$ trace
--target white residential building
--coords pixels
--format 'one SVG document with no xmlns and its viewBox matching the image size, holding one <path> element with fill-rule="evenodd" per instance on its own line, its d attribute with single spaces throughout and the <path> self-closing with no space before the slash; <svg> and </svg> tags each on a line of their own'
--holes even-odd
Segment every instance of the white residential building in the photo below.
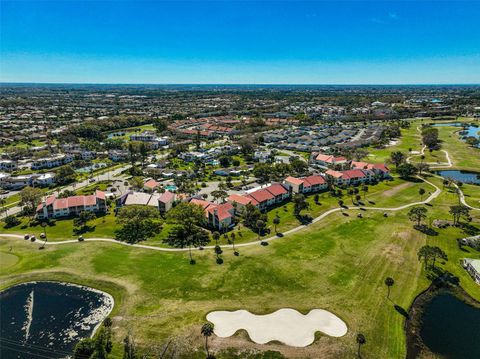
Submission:
<svg viewBox="0 0 480 359">
<path fill-rule="evenodd" d="M 72 155 L 68 154 L 63 154 L 51 157 L 34 160 L 31 164 L 31 169 L 36 170 L 48 168 L 52 168 L 64 165 L 72 162 L 74 158 Z"/>
</svg>

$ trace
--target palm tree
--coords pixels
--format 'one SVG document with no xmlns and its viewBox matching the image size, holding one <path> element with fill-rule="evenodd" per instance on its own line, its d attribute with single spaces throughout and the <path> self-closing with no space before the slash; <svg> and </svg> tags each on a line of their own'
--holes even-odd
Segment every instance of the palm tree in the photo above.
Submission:
<svg viewBox="0 0 480 359">
<path fill-rule="evenodd" d="M 360 348 L 361 350 L 361 345 L 364 345 L 366 343 L 366 339 L 364 335 L 360 333 L 356 335 L 356 341 L 358 345 L 358 357 L 362 358 L 361 357 L 361 355 Z"/>
<path fill-rule="evenodd" d="M 385 285 L 387 286 L 388 290 L 387 295 L 387 299 L 389 299 L 390 292 L 390 288 L 394 285 L 394 279 L 390 277 L 387 277 L 385 280 Z"/>
<path fill-rule="evenodd" d="M 236 251 L 235 246 L 235 242 L 236 236 L 234 232 L 233 231 L 230 235 L 230 241 L 232 245 L 232 248 L 234 252 L 234 255 L 238 256 L 238 251 Z"/>
<path fill-rule="evenodd" d="M 421 196 L 421 200 L 423 200 L 423 196 L 425 193 L 425 189 L 421 188 L 419 190 L 419 195 Z"/>
<path fill-rule="evenodd" d="M 208 347 L 208 337 L 212 336 L 214 327 L 213 326 L 211 323 L 206 323 L 204 324 L 203 324 L 201 329 L 201 333 L 205 338 L 205 348 L 207 356 L 208 359 L 210 356 L 210 355 Z"/>
<path fill-rule="evenodd" d="M 281 224 L 280 223 L 280 218 L 277 213 L 273 220 L 274 228 L 276 234 L 277 232 L 277 225 Z"/>
<path fill-rule="evenodd" d="M 258 240 L 260 240 L 261 233 L 263 229 L 265 226 L 265 222 L 261 220 L 259 220 L 256 222 L 256 226 L 258 231 Z"/>
<path fill-rule="evenodd" d="M 365 201 L 366 193 L 367 193 L 369 188 L 367 187 L 369 186 L 365 185 L 362 187 L 362 191 L 364 192 L 364 199 Z"/>
</svg>

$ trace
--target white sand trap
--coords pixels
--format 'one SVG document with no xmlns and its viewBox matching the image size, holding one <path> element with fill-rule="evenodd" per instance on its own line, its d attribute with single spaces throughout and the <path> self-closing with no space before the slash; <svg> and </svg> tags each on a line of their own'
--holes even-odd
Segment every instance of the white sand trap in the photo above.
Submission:
<svg viewBox="0 0 480 359">
<path fill-rule="evenodd" d="M 411 154 L 420 154 L 420 151 L 416 151 L 414 150 L 409 153 Z"/>
<path fill-rule="evenodd" d="M 341 337 L 347 333 L 347 326 L 342 320 L 332 313 L 321 309 L 313 309 L 306 316 L 296 310 L 287 308 L 283 308 L 273 313 L 265 315 L 255 315 L 245 310 L 229 311 L 218 311 L 212 312 L 207 315 L 207 320 L 214 324 L 214 333 L 218 336 L 223 338 L 232 336 L 236 332 L 241 329 L 245 329 L 248 333 L 252 341 L 260 344 L 264 344 L 273 341 L 278 341 L 290 346 L 299 347 L 306 347 L 314 342 L 316 332 L 320 331 L 332 337 Z"/>
</svg>

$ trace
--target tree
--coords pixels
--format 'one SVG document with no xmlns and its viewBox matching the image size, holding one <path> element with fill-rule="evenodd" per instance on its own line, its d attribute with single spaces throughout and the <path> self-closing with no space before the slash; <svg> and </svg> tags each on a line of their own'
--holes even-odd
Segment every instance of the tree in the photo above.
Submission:
<svg viewBox="0 0 480 359">
<path fill-rule="evenodd" d="M 223 199 L 221 200 L 224 201 L 224 199 L 228 197 L 228 193 L 224 190 L 215 190 L 211 192 L 211 194 L 215 201 L 219 199 Z"/>
<path fill-rule="evenodd" d="M 28 186 L 26 187 L 20 191 L 20 197 L 21 199 L 20 204 L 26 208 L 27 213 L 34 215 L 37 206 L 41 200 L 43 195 L 43 192 L 39 189 Z"/>
<path fill-rule="evenodd" d="M 394 279 L 390 277 L 387 277 L 385 280 L 385 285 L 387 286 L 388 290 L 387 295 L 387 299 L 389 299 L 390 293 L 390 289 L 394 284 Z"/>
<path fill-rule="evenodd" d="M 204 225 L 206 219 L 204 210 L 201 206 L 191 203 L 186 202 L 182 202 L 170 210 L 167 214 L 167 219 L 169 222 L 187 226 L 200 226 Z"/>
<path fill-rule="evenodd" d="M 124 339 L 124 350 L 123 359 L 135 359 L 137 358 L 135 344 L 133 338 L 129 333 Z"/>
<path fill-rule="evenodd" d="M 168 128 L 168 123 L 166 119 L 157 118 L 153 120 L 153 125 L 158 133 L 161 134 L 165 132 Z"/>
<path fill-rule="evenodd" d="M 190 263 L 195 264 L 192 254 L 192 247 L 199 247 L 204 246 L 209 243 L 210 239 L 208 233 L 202 228 L 197 226 L 193 226 L 189 227 L 181 224 L 178 224 L 173 226 L 170 230 L 166 239 L 164 239 L 164 243 L 177 248 L 184 248 L 188 247 L 189 251 Z"/>
<path fill-rule="evenodd" d="M 397 167 L 397 171 L 401 178 L 406 179 L 416 174 L 417 172 L 417 168 L 413 165 L 409 163 L 403 163 Z"/>
<path fill-rule="evenodd" d="M 259 163 L 261 164 L 256 164 L 253 170 L 253 172 L 254 176 L 258 178 L 260 182 L 268 182 L 270 178 L 271 178 L 274 171 L 274 167 L 266 163 Z"/>
<path fill-rule="evenodd" d="M 86 359 L 90 358 L 93 353 L 95 349 L 95 340 L 92 338 L 85 338 L 81 340 L 75 345 L 75 346 L 73 358 L 76 359 Z"/>
<path fill-rule="evenodd" d="M 231 162 L 231 157 L 224 155 L 220 157 L 219 156 L 218 160 L 221 166 L 224 167 L 229 167 Z"/>
<path fill-rule="evenodd" d="M 77 176 L 77 175 L 74 169 L 69 165 L 63 165 L 65 166 L 58 167 L 56 171 L 55 170 L 56 177 L 55 175 L 55 180 L 59 185 L 63 185 L 71 183 L 75 181 Z"/>
<path fill-rule="evenodd" d="M 255 231 L 257 230 L 256 224 L 258 220 L 268 221 L 267 220 L 267 215 L 261 212 L 258 208 L 254 206 L 250 203 L 248 203 L 244 208 L 242 215 L 243 217 L 243 222 L 245 226 Z"/>
<path fill-rule="evenodd" d="M 241 139 L 238 142 L 240 146 L 242 154 L 245 156 L 252 156 L 250 155 L 254 152 L 254 148 L 252 140 L 248 137 L 246 136 Z"/>
<path fill-rule="evenodd" d="M 364 194 L 364 201 L 365 199 L 367 191 L 368 193 L 369 187 L 366 185 L 364 185 L 362 188 L 362 190 Z"/>
<path fill-rule="evenodd" d="M 149 151 L 149 147 L 143 142 L 140 142 L 139 149 L 139 153 L 141 161 L 141 165 L 143 169 L 144 168 L 146 159 L 147 159 Z"/>
<path fill-rule="evenodd" d="M 405 161 L 405 156 L 402 152 L 398 151 L 394 152 L 392 152 L 390 158 L 391 160 L 395 165 L 397 167 Z"/>
<path fill-rule="evenodd" d="M 361 346 L 365 344 L 366 344 L 366 339 L 364 335 L 360 333 L 356 335 L 356 341 L 358 345 L 358 357 L 362 358 L 361 357 Z"/>
<path fill-rule="evenodd" d="M 212 237 L 215 241 L 217 247 L 218 245 L 218 241 L 220 237 L 220 233 L 217 231 L 215 231 L 212 233 Z"/>
<path fill-rule="evenodd" d="M 207 356 L 208 359 L 210 356 L 208 345 L 208 338 L 213 335 L 214 329 L 213 325 L 210 323 L 206 323 L 202 325 L 201 329 L 201 333 L 205 338 L 205 348 Z"/>
<path fill-rule="evenodd" d="M 426 192 L 425 189 L 421 188 L 419 190 L 419 194 L 421 198 L 421 200 L 423 200 L 423 196 L 425 193 Z"/>
<path fill-rule="evenodd" d="M 134 205 L 130 206 L 122 207 L 118 213 L 117 222 L 123 226 L 114 233 L 117 240 L 124 241 L 130 243 L 135 243 L 146 240 L 154 236 L 160 232 L 162 228 L 162 224 L 158 210 L 154 207 L 138 205 Z"/>
<path fill-rule="evenodd" d="M 453 218 L 453 224 L 454 226 L 458 225 L 461 218 L 464 217 L 468 217 L 470 212 L 469 208 L 463 205 L 456 205 L 450 207 L 449 213 L 452 214 Z"/>
<path fill-rule="evenodd" d="M 5 224 L 5 228 L 9 228 L 14 227 L 20 224 L 21 222 L 17 217 L 13 215 L 8 215 L 4 220 Z"/>
<path fill-rule="evenodd" d="M 412 207 L 408 213 L 408 217 L 412 222 L 416 222 L 416 226 L 420 226 L 421 221 L 426 218 L 427 210 L 425 207 L 417 206 L 416 207 Z"/>
<path fill-rule="evenodd" d="M 293 196 L 294 208 L 294 215 L 296 216 L 300 216 L 301 211 L 309 208 L 309 204 L 306 200 L 304 195 L 302 194 L 297 194 Z"/>
<path fill-rule="evenodd" d="M 233 244 L 232 245 L 232 248 L 234 252 L 234 255 L 238 256 L 239 253 L 238 252 L 235 248 L 235 242 L 236 236 L 234 232 L 233 231 L 230 235 L 230 238 L 229 243 Z"/>
<path fill-rule="evenodd" d="M 78 216 L 74 219 L 73 223 L 75 227 L 84 228 L 87 224 L 90 221 L 95 219 L 97 217 L 96 216 L 94 212 L 86 211 L 81 211 Z"/>
<path fill-rule="evenodd" d="M 200 206 L 192 203 L 182 202 L 167 213 L 167 220 L 175 225 L 170 231 L 168 237 L 163 241 L 172 246 L 180 248 L 189 247 L 190 263 L 194 265 L 195 261 L 193 259 L 191 250 L 192 246 L 198 247 L 206 245 L 210 239 L 207 232 L 203 228 L 199 227 L 205 223 L 205 214 L 203 208 Z"/>
<path fill-rule="evenodd" d="M 274 228 L 275 233 L 277 233 L 277 227 L 280 223 L 280 216 L 279 218 L 278 214 L 276 214 L 273 220 Z"/>
<path fill-rule="evenodd" d="M 130 179 L 130 185 L 136 189 L 138 190 L 142 189 L 144 185 L 143 178 L 139 176 L 135 176 Z"/>
<path fill-rule="evenodd" d="M 431 127 L 427 127 L 422 130 L 422 140 L 424 145 L 426 146 L 430 149 L 437 149 L 439 148 L 438 129 L 436 128 Z"/>
<path fill-rule="evenodd" d="M 422 172 L 428 172 L 430 169 L 429 165 L 425 163 L 422 162 L 422 163 L 417 164 L 416 167 L 418 171 L 418 172 L 421 176 Z"/>
<path fill-rule="evenodd" d="M 429 267 L 429 262 L 432 262 L 431 263 L 430 267 L 434 269 L 435 267 L 436 260 L 441 259 L 447 261 L 448 259 L 447 255 L 441 248 L 434 246 L 425 245 L 421 247 L 417 253 L 418 259 L 424 261 L 425 268 L 428 269 Z"/>
<path fill-rule="evenodd" d="M 266 225 L 265 221 L 261 220 L 257 220 L 256 225 L 256 226 L 258 233 L 258 238 L 260 241 L 260 237 L 264 228 L 266 227 Z"/>
<path fill-rule="evenodd" d="M 314 203 L 318 205 L 319 203 L 319 201 L 320 197 L 318 193 L 317 192 L 314 196 Z"/>
</svg>

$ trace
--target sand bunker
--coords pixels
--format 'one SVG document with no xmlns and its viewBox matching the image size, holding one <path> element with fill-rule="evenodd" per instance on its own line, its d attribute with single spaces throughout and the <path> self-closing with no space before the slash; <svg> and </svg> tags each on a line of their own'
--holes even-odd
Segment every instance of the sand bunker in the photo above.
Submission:
<svg viewBox="0 0 480 359">
<path fill-rule="evenodd" d="M 273 341 L 278 341 L 290 346 L 303 347 L 310 345 L 314 342 L 316 332 L 320 331 L 332 337 L 341 337 L 347 333 L 347 327 L 345 323 L 335 315 L 325 310 L 319 309 L 313 309 L 306 316 L 294 309 L 283 308 L 273 313 L 265 315 L 255 315 L 245 310 L 229 311 L 218 311 L 212 312 L 207 315 L 207 320 L 214 324 L 214 333 L 218 336 L 223 338 L 232 336 L 236 332 L 241 329 L 245 329 L 248 333 L 252 341 L 260 344 L 264 344 Z"/>
</svg>

